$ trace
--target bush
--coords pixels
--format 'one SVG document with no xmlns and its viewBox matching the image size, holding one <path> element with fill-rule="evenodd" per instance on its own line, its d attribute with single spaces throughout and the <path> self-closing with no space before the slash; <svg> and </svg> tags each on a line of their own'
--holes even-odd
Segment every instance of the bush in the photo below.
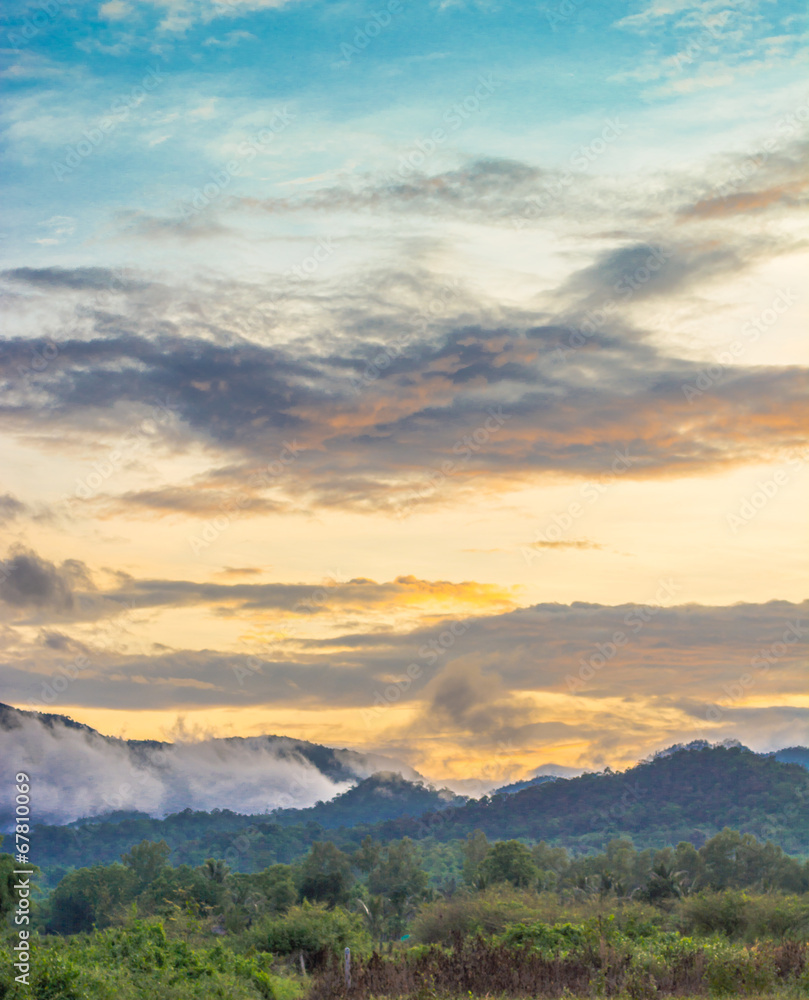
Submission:
<svg viewBox="0 0 809 1000">
<path fill-rule="evenodd" d="M 285 956 L 303 954 L 305 960 L 312 964 L 320 964 L 328 954 L 340 954 L 345 947 L 351 947 L 352 952 L 369 949 L 369 941 L 360 916 L 338 909 L 327 909 L 323 904 L 310 904 L 305 902 L 301 905 L 293 907 L 283 916 L 262 918 L 248 932 L 247 939 L 257 950 Z"/>
<path fill-rule="evenodd" d="M 666 916 L 648 904 L 626 900 L 602 900 L 562 901 L 556 893 L 521 891 L 505 886 L 495 886 L 479 893 L 459 892 L 452 897 L 423 905 L 417 913 L 411 928 L 413 941 L 428 944 L 450 943 L 458 935 L 464 936 L 503 934 L 506 928 L 519 923 L 528 924 L 539 922 L 547 924 L 582 921 L 600 914 L 605 917 L 614 913 L 616 927 L 626 928 L 628 934 L 638 933 L 640 928 L 648 926 L 660 926 Z"/>
<path fill-rule="evenodd" d="M 749 896 L 743 892 L 703 892 L 683 900 L 677 909 L 676 919 L 679 929 L 686 934 L 716 935 L 720 934 L 728 938 L 751 942 L 765 938 L 777 940 L 806 940 L 809 935 L 809 898 L 774 894 Z"/>
<path fill-rule="evenodd" d="M 32 940 L 30 985 L 16 984 L 11 953 L 12 937 L 0 949 L 0 999 L 5 1000 L 194 1000 L 293 1000 L 301 993 L 299 984 L 272 973 L 270 957 L 265 955 L 239 956 L 219 943 L 211 947 L 192 948 L 187 942 L 168 938 L 161 924 L 136 921 L 129 927 L 110 929 L 68 939 L 50 938 Z"/>
</svg>

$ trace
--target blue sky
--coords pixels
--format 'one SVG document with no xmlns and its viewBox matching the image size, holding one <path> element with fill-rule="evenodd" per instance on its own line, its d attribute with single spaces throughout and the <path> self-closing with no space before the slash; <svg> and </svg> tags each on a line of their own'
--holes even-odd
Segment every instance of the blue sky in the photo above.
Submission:
<svg viewBox="0 0 809 1000">
<path fill-rule="evenodd" d="M 37 706 L 64 649 L 88 650 L 93 667 L 50 706 L 109 731 L 159 736 L 182 714 L 217 733 L 270 731 L 396 752 L 435 777 L 460 779 L 488 768 L 497 781 L 552 762 L 569 766 L 627 763 L 669 741 L 737 737 L 764 749 L 802 740 L 809 703 L 793 646 L 738 699 L 726 691 L 805 609 L 806 573 L 796 540 L 806 528 L 806 142 L 809 113 L 803 4 L 787 2 L 488 3 L 142 2 L 7 4 L 0 40 L 4 62 L 2 284 L 8 331 L 0 344 L 4 391 L 0 511 L 7 537 L 0 594 L 8 701 Z M 477 615 L 486 643 L 457 644 L 381 716 L 355 721 L 437 628 Z M 635 606 L 666 605 L 606 672 L 580 690 L 566 682 Z M 252 686 L 236 682 L 227 664 L 260 653 L 264 667 Z M 297 602 L 323 590 L 313 609 Z"/>
<path fill-rule="evenodd" d="M 292 2 L 284 4 L 61 4 L 53 0 L 51 18 L 35 4 L 7 7 L 5 73 L 7 141 L 4 164 L 11 195 L 6 225 L 5 252 L 45 261 L 92 260 L 100 242 L 119 261 L 139 255 L 120 241 L 120 212 L 140 211 L 165 217 L 220 171 L 238 144 L 253 137 L 285 107 L 295 121 L 229 184 L 227 194 L 262 197 L 284 193 L 302 179 L 392 172 L 403 155 L 437 126 L 450 107 L 473 92 L 479 75 L 491 74 L 498 87 L 489 100 L 431 156 L 427 174 L 479 157 L 513 159 L 550 169 L 566 165 L 579 147 L 594 141 L 608 118 L 622 115 L 628 127 L 620 142 L 591 164 L 593 174 L 632 168 L 659 171 L 754 147 L 783 111 L 798 105 L 805 92 L 799 70 L 800 34 L 805 29 L 799 4 L 594 4 L 402 4 L 381 19 L 389 22 L 359 50 L 355 34 L 373 21 L 374 4 Z M 68 163 L 69 152 L 109 116 L 114 126 L 78 167 L 57 177 L 53 165 Z M 76 220 L 73 234 L 48 232 L 48 219 L 62 215 Z M 29 40 L 22 33 L 33 24 L 42 24 Z M 145 76 L 154 90 L 137 91 Z"/>
</svg>

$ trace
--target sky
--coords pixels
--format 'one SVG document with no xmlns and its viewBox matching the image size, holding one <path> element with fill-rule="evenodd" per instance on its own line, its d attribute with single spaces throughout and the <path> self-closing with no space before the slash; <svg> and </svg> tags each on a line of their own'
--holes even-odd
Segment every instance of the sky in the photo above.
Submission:
<svg viewBox="0 0 809 1000">
<path fill-rule="evenodd" d="M 398 757 L 435 781 L 510 780 L 555 767 L 619 769 L 675 741 L 737 739 L 760 751 L 806 742 L 807 319 L 806 158 L 809 111 L 805 6 L 791 0 L 499 3 L 487 0 L 158 0 L 11 2 L 0 33 L 3 61 L 2 339 L 0 343 L 0 700 L 20 708 L 61 713 L 115 736 L 180 740 L 271 733 Z"/>
</svg>

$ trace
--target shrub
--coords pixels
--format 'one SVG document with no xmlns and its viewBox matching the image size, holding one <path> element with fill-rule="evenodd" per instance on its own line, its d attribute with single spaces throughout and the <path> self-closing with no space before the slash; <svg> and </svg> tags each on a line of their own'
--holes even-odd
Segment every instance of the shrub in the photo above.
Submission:
<svg viewBox="0 0 809 1000">
<path fill-rule="evenodd" d="M 309 963 L 319 964 L 329 954 L 340 954 L 345 947 L 351 947 L 353 951 L 367 949 L 369 942 L 360 916 L 340 909 L 327 909 L 323 904 L 310 904 L 305 902 L 301 905 L 293 907 L 283 916 L 262 918 L 249 930 L 247 940 L 258 950 L 284 956 L 302 954 Z"/>
</svg>

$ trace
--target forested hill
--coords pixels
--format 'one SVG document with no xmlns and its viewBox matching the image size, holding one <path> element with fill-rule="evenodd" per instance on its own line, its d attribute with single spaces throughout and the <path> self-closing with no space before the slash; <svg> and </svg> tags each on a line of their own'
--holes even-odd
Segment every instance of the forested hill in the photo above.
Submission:
<svg viewBox="0 0 809 1000">
<path fill-rule="evenodd" d="M 390 819 L 416 816 L 460 805 L 467 801 L 465 797 L 456 795 L 447 789 L 438 790 L 424 783 L 410 781 L 395 772 L 380 772 L 366 779 L 347 791 L 327 802 L 319 802 L 310 808 L 277 810 L 271 814 L 273 821 L 286 826 L 304 823 L 316 823 L 324 829 L 331 829 L 383 822 Z"/>
<path fill-rule="evenodd" d="M 369 832 L 378 841 L 430 837 L 443 842 L 463 838 L 480 828 L 491 840 L 521 838 L 532 842 L 542 840 L 574 850 L 603 850 L 610 839 L 629 835 L 638 848 L 659 847 L 685 840 L 698 845 L 727 826 L 773 841 L 792 854 L 809 854 L 809 825 L 805 820 L 809 799 L 809 773 L 805 768 L 738 747 L 706 746 L 670 750 L 623 773 L 590 774 L 534 785 L 520 791 L 425 812 L 418 818 L 401 814 L 419 806 L 430 796 L 443 804 L 442 793 L 397 779 L 398 796 L 379 795 L 380 790 L 390 793 L 390 777 L 371 779 L 332 801 L 309 809 L 249 817 L 221 809 L 212 813 L 185 811 L 160 820 L 134 813 L 69 826 L 36 826 L 37 862 L 48 869 L 113 861 L 142 839 L 165 840 L 172 849 L 172 861 L 198 864 L 208 857 L 225 857 L 242 871 L 257 870 L 276 862 L 290 862 L 305 854 L 312 842 L 326 839 L 346 848 L 356 847 Z M 400 809 L 399 818 L 368 824 L 369 815 L 386 816 L 384 809 Z"/>
<path fill-rule="evenodd" d="M 600 848 L 610 836 L 629 835 L 637 845 L 651 846 L 687 840 L 697 843 L 726 826 L 755 834 L 759 839 L 773 840 L 792 853 L 809 852 L 809 772 L 799 764 L 779 761 L 773 756 L 757 754 L 742 746 L 704 746 L 665 752 L 622 773 L 585 774 L 576 778 L 539 784 L 509 795 L 499 795 L 468 802 L 465 806 L 418 820 L 404 819 L 383 824 L 379 832 L 387 837 L 420 836 L 429 828 L 431 835 L 443 840 L 460 838 L 480 828 L 491 838 L 510 837 Z"/>
</svg>

